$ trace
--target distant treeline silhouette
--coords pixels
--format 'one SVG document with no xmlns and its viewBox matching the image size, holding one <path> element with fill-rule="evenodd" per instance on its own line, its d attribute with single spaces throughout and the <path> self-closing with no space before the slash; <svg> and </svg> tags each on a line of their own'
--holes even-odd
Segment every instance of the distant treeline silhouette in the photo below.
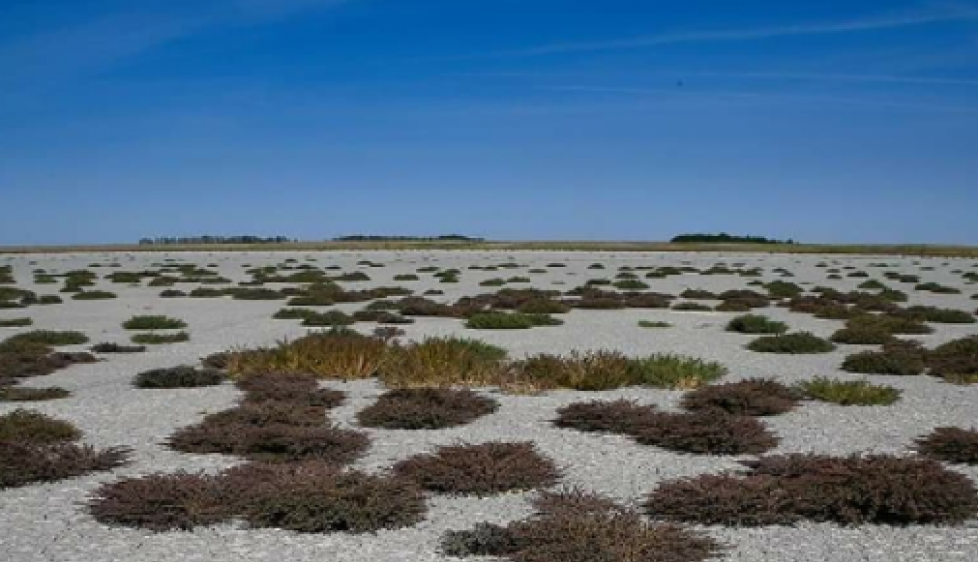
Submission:
<svg viewBox="0 0 978 562">
<path fill-rule="evenodd" d="M 737 236 L 723 233 L 717 234 L 685 234 L 674 237 L 671 241 L 673 243 L 738 243 L 761 244 L 795 244 L 795 241 L 791 239 L 784 240 L 770 239 L 765 237 L 755 236 Z"/>
<path fill-rule="evenodd" d="M 193 237 L 159 237 L 151 238 L 147 237 L 140 239 L 139 245 L 183 245 L 206 244 L 277 244 L 293 242 L 297 240 L 283 236 L 267 237 L 251 236 L 197 236 Z"/>
<path fill-rule="evenodd" d="M 431 237 L 407 236 L 388 236 L 366 235 L 354 235 L 338 237 L 333 239 L 335 241 L 397 241 L 422 242 L 451 241 L 460 242 L 484 242 L 484 238 L 469 237 L 462 235 L 453 234 Z"/>
</svg>

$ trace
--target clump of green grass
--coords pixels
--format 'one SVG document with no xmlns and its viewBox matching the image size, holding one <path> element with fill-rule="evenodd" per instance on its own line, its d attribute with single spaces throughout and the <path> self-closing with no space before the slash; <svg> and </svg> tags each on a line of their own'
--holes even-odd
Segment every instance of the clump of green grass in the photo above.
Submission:
<svg viewBox="0 0 978 562">
<path fill-rule="evenodd" d="M 55 419 L 36 411 L 18 409 L 4 415 L 0 415 L 0 442 L 12 442 L 36 444 L 48 444 L 74 441 L 80 438 L 82 434 L 80 430 L 68 422 Z"/>
<path fill-rule="evenodd" d="M 70 392 L 60 387 L 37 388 L 19 387 L 10 387 L 0 386 L 0 402 L 27 402 L 42 401 L 65 398 L 70 396 Z"/>
<path fill-rule="evenodd" d="M 122 327 L 128 330 L 165 330 L 186 328 L 187 324 L 182 320 L 161 315 L 138 315 L 131 318 L 123 323 Z"/>
<path fill-rule="evenodd" d="M 831 352 L 836 349 L 835 345 L 826 340 L 808 332 L 797 332 L 780 335 L 763 336 L 749 343 L 746 348 L 756 352 L 769 353 L 796 354 L 810 354 Z"/>
<path fill-rule="evenodd" d="M 798 388 L 806 397 L 815 400 L 834 403 L 845 406 L 858 405 L 890 405 L 900 399 L 901 391 L 892 387 L 872 384 L 865 380 L 855 381 L 843 381 L 835 380 L 824 377 L 818 377 L 809 381 L 799 383 Z"/>
<path fill-rule="evenodd" d="M 788 326 L 785 322 L 775 321 L 763 315 L 746 314 L 736 317 L 730 320 L 726 327 L 726 331 L 748 334 L 782 334 L 788 332 Z"/>
<path fill-rule="evenodd" d="M 227 370 L 232 378 L 240 378 L 267 373 L 305 373 L 321 378 L 348 379 L 360 379 L 375 376 L 388 359 L 388 345 L 382 340 L 361 335 L 351 330 L 335 330 L 311 334 L 293 341 L 284 341 L 272 348 L 236 351 L 227 355 Z"/>
<path fill-rule="evenodd" d="M 491 330 L 502 329 L 527 329 L 540 326 L 552 326 L 561 325 L 563 321 L 552 317 L 548 314 L 541 313 L 501 312 L 480 312 L 470 317 L 466 323 L 466 328 Z"/>
<path fill-rule="evenodd" d="M 420 342 L 391 348 L 388 358 L 379 374 L 381 379 L 387 385 L 394 388 L 426 386 L 451 386 L 455 385 L 488 386 L 499 384 L 506 367 L 501 363 L 507 353 L 503 349 L 477 340 L 453 337 L 441 338 L 433 337 Z"/>
<path fill-rule="evenodd" d="M 657 354 L 637 359 L 635 363 L 641 384 L 657 388 L 678 389 L 693 389 L 717 380 L 726 375 L 728 371 L 726 367 L 719 363 L 685 356 L 670 354 Z"/>
<path fill-rule="evenodd" d="M 83 333 L 75 331 L 64 331 L 34 330 L 9 337 L 0 344 L 0 351 L 14 348 L 22 344 L 30 345 L 35 344 L 49 346 L 62 346 L 83 344 L 89 341 L 88 337 Z"/>
<path fill-rule="evenodd" d="M 108 291 L 96 290 L 89 291 L 83 291 L 75 293 L 72 297 L 73 300 L 108 300 L 117 298 L 116 294 Z"/>
<path fill-rule="evenodd" d="M 148 332 L 135 334 L 131 337 L 131 341 L 136 344 L 155 345 L 185 342 L 190 340 L 190 334 L 184 331 L 167 334 L 161 334 Z"/>
<path fill-rule="evenodd" d="M 32 319 L 28 317 L 22 317 L 18 318 L 0 319 L 0 327 L 24 327 L 31 326 L 33 323 Z"/>
</svg>

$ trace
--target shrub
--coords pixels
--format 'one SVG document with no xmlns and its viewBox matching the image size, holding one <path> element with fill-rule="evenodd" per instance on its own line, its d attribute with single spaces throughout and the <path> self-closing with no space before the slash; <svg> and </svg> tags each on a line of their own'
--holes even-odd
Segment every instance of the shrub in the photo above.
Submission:
<svg viewBox="0 0 978 562">
<path fill-rule="evenodd" d="M 187 293 L 181 290 L 173 289 L 166 289 L 168 290 L 161 291 L 159 295 L 162 298 L 177 298 L 188 297 Z"/>
<path fill-rule="evenodd" d="M 27 317 L 18 318 L 0 319 L 0 327 L 5 327 L 9 328 L 14 327 L 24 327 L 32 325 L 33 323 L 32 319 Z"/>
<path fill-rule="evenodd" d="M 123 328 L 129 330 L 164 330 L 185 328 L 188 325 L 183 320 L 160 315 L 144 315 L 140 316 L 134 316 L 122 324 Z"/>
<path fill-rule="evenodd" d="M 740 382 L 706 386 L 686 394 L 682 400 L 682 407 L 688 410 L 695 411 L 718 409 L 730 414 L 753 416 L 767 416 L 781 414 L 791 410 L 797 405 L 799 397 L 796 391 L 778 382 L 768 379 L 750 379 Z"/>
<path fill-rule="evenodd" d="M 972 324 L 978 322 L 975 316 L 967 311 L 956 309 L 948 309 L 926 306 L 914 306 L 895 313 L 895 315 L 920 321 L 936 323 L 963 324 Z"/>
<path fill-rule="evenodd" d="M 88 501 L 88 510 L 97 521 L 110 525 L 132 527 L 154 531 L 187 530 L 226 521 L 235 513 L 222 492 L 221 481 L 215 476 L 179 472 L 172 474 L 154 474 L 105 484 L 93 492 Z"/>
<path fill-rule="evenodd" d="M 565 357 L 547 354 L 531 356 L 513 365 L 514 375 L 521 385 L 535 389 L 565 388 L 586 391 L 594 391 L 607 390 L 636 385 L 641 382 L 635 361 L 618 352 L 601 351 L 582 353 L 576 351 Z"/>
<path fill-rule="evenodd" d="M 225 420 L 209 416 L 201 424 L 179 430 L 168 439 L 167 444 L 176 451 L 203 454 L 219 453 L 241 456 L 253 460 L 272 462 L 287 462 L 303 460 L 318 460 L 338 465 L 347 464 L 362 456 L 369 445 L 369 439 L 359 432 L 324 426 L 301 426 L 273 423 L 262 426 Z"/>
<path fill-rule="evenodd" d="M 637 279 L 622 279 L 613 283 L 614 287 L 621 290 L 641 290 L 650 289 L 649 285 Z"/>
<path fill-rule="evenodd" d="M 791 354 L 805 354 L 824 353 L 832 351 L 836 348 L 832 343 L 807 332 L 798 332 L 779 335 L 763 336 L 749 343 L 747 349 L 757 352 Z"/>
<path fill-rule="evenodd" d="M 462 338 L 449 337 L 445 338 L 428 338 L 421 342 L 392 347 L 389 359 L 380 371 L 380 378 L 389 387 L 398 388 L 422 386 L 451 386 L 455 385 L 488 386 L 499 384 L 504 371 L 501 361 L 505 356 L 505 350 L 477 340 Z"/>
<path fill-rule="evenodd" d="M 914 290 L 931 292 L 939 294 L 959 294 L 962 292 L 955 288 L 941 285 L 934 282 L 927 282 L 925 283 L 917 284 Z"/>
<path fill-rule="evenodd" d="M 446 493 L 483 495 L 551 486 L 561 476 L 553 462 L 539 454 L 531 442 L 508 443 L 491 442 L 479 445 L 463 445 L 441 447 L 433 454 L 418 455 L 395 464 L 393 470 L 395 475 L 417 483 L 423 489 Z"/>
<path fill-rule="evenodd" d="M 220 371 L 208 369 L 198 369 L 191 366 L 178 366 L 178 367 L 155 369 L 139 373 L 134 380 L 134 385 L 140 388 L 153 389 L 190 388 L 220 385 L 225 379 L 224 374 Z"/>
<path fill-rule="evenodd" d="M 882 456 L 855 456 L 843 458 L 794 454 L 741 462 L 753 471 L 746 474 L 705 475 L 665 483 L 647 497 L 645 509 L 653 518 L 711 525 L 746 526 L 791 525 L 804 520 L 852 525 L 861 524 L 947 524 L 960 523 L 978 514 L 978 495 L 972 482 L 965 476 L 948 470 L 933 460 Z"/>
<path fill-rule="evenodd" d="M 306 533 L 317 533 L 339 531 L 360 533 L 405 527 L 420 522 L 426 511 L 423 494 L 415 485 L 402 479 L 369 475 L 359 472 L 344 472 L 324 463 L 307 462 L 259 469 L 260 477 L 242 476 L 240 468 L 236 479 L 243 480 L 253 479 L 259 481 L 250 488 L 248 505 L 243 509 L 243 517 L 252 527 L 272 527 Z"/>
<path fill-rule="evenodd" d="M 635 364 L 639 374 L 640 384 L 657 388 L 678 389 L 692 389 L 719 379 L 728 373 L 727 368 L 719 363 L 679 355 L 667 354 L 656 354 L 642 358 L 636 359 Z"/>
<path fill-rule="evenodd" d="M 63 442 L 42 444 L 29 442 L 7 441 L 0 438 L 0 489 L 17 487 L 37 482 L 52 482 L 97 471 L 111 470 L 128 462 L 129 450 L 124 448 L 111 448 L 99 451 L 90 447 Z"/>
<path fill-rule="evenodd" d="M 776 280 L 763 285 L 768 291 L 770 297 L 778 299 L 783 298 L 792 298 L 800 295 L 803 291 L 802 287 L 794 283 L 784 281 Z"/>
<path fill-rule="evenodd" d="M 561 320 L 553 318 L 546 314 L 535 314 L 496 312 L 480 312 L 470 317 L 466 323 L 466 328 L 479 329 L 527 329 L 538 326 L 551 326 L 563 324 Z"/>
<path fill-rule="evenodd" d="M 970 336 L 950 341 L 941 345 L 928 353 L 926 357 L 926 362 L 929 369 L 929 374 L 951 381 L 970 382 L 978 382 L 978 336 Z"/>
<path fill-rule="evenodd" d="M 516 310 L 521 313 L 538 315 L 541 314 L 561 314 L 566 313 L 572 308 L 564 303 L 554 300 L 542 298 L 535 298 L 524 302 L 518 305 Z"/>
<path fill-rule="evenodd" d="M 0 402 L 17 402 L 42 401 L 65 398 L 70 396 L 70 392 L 62 388 L 57 387 L 43 388 L 7 387 L 0 384 Z"/>
<path fill-rule="evenodd" d="M 786 323 L 772 320 L 765 316 L 759 315 L 748 314 L 732 318 L 726 327 L 726 331 L 748 334 L 782 334 L 788 331 L 788 327 Z"/>
<path fill-rule="evenodd" d="M 947 462 L 974 465 L 978 465 L 978 430 L 974 429 L 969 430 L 952 427 L 938 427 L 930 434 L 915 441 L 916 450 L 922 455 Z"/>
<path fill-rule="evenodd" d="M 594 431 L 626 434 L 641 444 L 655 446 L 674 451 L 700 454 L 723 455 L 755 454 L 764 452 L 774 447 L 778 441 L 758 420 L 750 417 L 734 416 L 717 409 L 709 409 L 697 412 L 680 414 L 659 412 L 652 406 L 640 406 L 624 401 L 606 403 L 596 402 L 572 405 L 559 410 L 556 425 L 584 431 Z"/>
<path fill-rule="evenodd" d="M 679 302 L 672 305 L 671 309 L 677 311 L 711 311 L 714 309 L 707 305 L 695 302 Z"/>
<path fill-rule="evenodd" d="M 656 321 L 640 320 L 637 325 L 642 328 L 666 328 L 673 327 L 671 323 L 663 321 Z"/>
<path fill-rule="evenodd" d="M 232 378 L 240 378 L 262 373 L 308 373 L 321 378 L 358 379 L 373 377 L 386 362 L 388 354 L 387 344 L 381 340 L 361 335 L 351 331 L 331 331 L 311 334 L 291 342 L 285 341 L 273 348 L 235 352 L 228 355 L 227 369 Z"/>
<path fill-rule="evenodd" d="M 13 442 L 35 444 L 46 444 L 75 441 L 81 437 L 81 431 L 71 424 L 67 422 L 51 418 L 39 412 L 22 409 L 18 409 L 4 415 L 0 415 L 0 442 Z"/>
<path fill-rule="evenodd" d="M 830 341 L 837 343 L 848 344 L 858 344 L 865 345 L 884 344 L 894 339 L 891 332 L 883 327 L 870 325 L 863 326 L 851 326 L 836 331 L 830 337 Z"/>
<path fill-rule="evenodd" d="M 679 295 L 683 298 L 691 300 L 714 300 L 718 298 L 717 295 L 709 291 L 700 289 L 686 289 Z"/>
<path fill-rule="evenodd" d="M 926 368 L 925 359 L 926 351 L 918 342 L 899 340 L 894 340 L 884 344 L 881 351 L 866 351 L 847 356 L 841 367 L 843 371 L 866 374 L 908 375 L 920 375 Z"/>
<path fill-rule="evenodd" d="M 653 525 L 645 521 L 640 514 L 602 497 L 577 491 L 545 494 L 533 502 L 538 512 L 527 520 L 514 522 L 505 527 L 488 524 L 479 524 L 469 531 L 450 531 L 441 539 L 442 552 L 451 556 L 497 556 L 521 562 L 634 562 L 645 561 L 680 562 L 700 562 L 711 558 L 722 550 L 719 544 L 702 534 L 671 525 Z"/>
<path fill-rule="evenodd" d="M 91 291 L 84 291 L 75 293 L 72 297 L 73 300 L 108 300 L 117 298 L 117 294 L 107 291 L 93 290 Z"/>
<path fill-rule="evenodd" d="M 138 344 L 155 345 L 173 343 L 185 342 L 190 340 L 190 336 L 187 332 L 182 331 L 168 334 L 144 333 L 134 334 L 131 338 L 131 342 Z"/>
<path fill-rule="evenodd" d="M 90 350 L 97 353 L 137 353 L 146 351 L 146 346 L 130 346 L 113 343 L 100 343 L 91 347 Z"/>
<path fill-rule="evenodd" d="M 823 377 L 818 377 L 809 381 L 799 383 L 799 390 L 808 398 L 825 402 L 829 402 L 845 406 L 856 405 L 890 405 L 898 400 L 901 393 L 898 389 L 887 386 L 874 385 L 866 381 L 842 381 L 834 380 Z"/>
<path fill-rule="evenodd" d="M 326 408 L 333 408 L 339 406 L 344 400 L 345 396 L 343 392 L 327 389 L 321 389 L 318 382 L 313 376 L 306 374 L 287 373 L 267 374 L 252 376 L 238 380 L 236 386 L 246 392 L 244 403 L 279 402 L 285 402 L 291 404 L 296 408 L 307 406 Z"/>
<path fill-rule="evenodd" d="M 346 326 L 354 324 L 355 320 L 350 315 L 338 310 L 325 311 L 327 312 L 311 314 L 303 318 L 302 325 L 304 326 L 317 327 Z"/>
<path fill-rule="evenodd" d="M 498 408 L 498 404 L 492 399 L 480 396 L 469 390 L 419 388 L 417 389 L 399 389 L 390 391 L 381 396 L 374 404 L 360 411 L 356 416 L 362 426 L 390 429 L 439 429 L 467 424 L 482 416 L 492 413 Z"/>
<path fill-rule="evenodd" d="M 34 330 L 36 331 L 26 332 L 12 336 L 0 343 L 0 352 L 10 350 L 20 344 L 28 344 L 33 343 L 51 346 L 61 346 L 83 344 L 89 342 L 88 337 L 81 333 L 76 331 L 62 331 Z"/>
</svg>

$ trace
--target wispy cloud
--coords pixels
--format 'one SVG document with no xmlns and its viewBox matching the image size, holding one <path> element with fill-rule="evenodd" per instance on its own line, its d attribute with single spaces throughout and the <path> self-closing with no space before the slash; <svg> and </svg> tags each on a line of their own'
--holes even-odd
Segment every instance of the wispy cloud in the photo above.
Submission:
<svg viewBox="0 0 978 562">
<path fill-rule="evenodd" d="M 0 83 L 7 92 L 44 86 L 97 72 L 157 47 L 195 34 L 208 28 L 230 25 L 256 25 L 316 9 L 334 7 L 354 0 L 221 0 L 207 6 L 192 5 L 189 10 L 184 6 L 152 3 L 132 7 L 129 11 L 106 13 L 66 28 L 41 30 L 15 42 L 0 46 L 0 66 L 6 70 L 0 77 Z"/>
<path fill-rule="evenodd" d="M 943 10 L 904 15 L 868 18 L 834 22 L 767 27 L 692 31 L 658 34 L 635 37 L 584 42 L 557 43 L 488 53 L 476 57 L 527 57 L 587 52 L 630 50 L 682 43 L 729 42 L 789 37 L 827 35 L 903 28 L 949 22 L 978 21 L 978 8 L 957 5 Z"/>
<path fill-rule="evenodd" d="M 811 73 L 787 72 L 756 72 L 752 71 L 732 72 L 694 71 L 683 75 L 728 78 L 736 78 L 764 80 L 807 81 L 832 82 L 871 83 L 935 86 L 978 86 L 978 79 L 941 77 L 907 76 L 872 74 Z"/>
<path fill-rule="evenodd" d="M 978 106 L 957 105 L 930 101 L 905 101 L 881 98 L 828 96 L 814 96 L 779 93 L 736 91 L 693 91 L 683 88 L 665 89 L 661 88 L 615 87 L 580 85 L 558 85 L 554 86 L 541 86 L 533 89 L 545 91 L 586 94 L 658 97 L 668 96 L 673 100 L 678 99 L 680 95 L 697 101 L 743 101 L 752 102 L 802 104 L 812 106 L 846 106 L 879 109 L 891 109 L 936 112 L 949 112 L 978 114 Z"/>
</svg>

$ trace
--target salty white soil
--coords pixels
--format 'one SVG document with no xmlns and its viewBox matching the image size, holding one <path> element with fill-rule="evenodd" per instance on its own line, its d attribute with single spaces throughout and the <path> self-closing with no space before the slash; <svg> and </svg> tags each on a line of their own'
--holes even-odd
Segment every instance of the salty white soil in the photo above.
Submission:
<svg viewBox="0 0 978 562">
<path fill-rule="evenodd" d="M 295 321 L 270 318 L 285 302 L 157 297 L 160 288 L 114 284 L 102 279 L 97 287 L 118 293 L 118 300 L 74 301 L 64 294 L 65 304 L 0 311 L 0 318 L 31 316 L 35 326 L 20 329 L 0 328 L 0 338 L 33 329 L 83 330 L 93 342 L 127 342 L 130 335 L 120 323 L 136 314 L 164 314 L 188 321 L 191 342 L 153 347 L 144 354 L 104 356 L 106 360 L 23 381 L 22 386 L 60 386 L 73 392 L 68 399 L 26 404 L 0 403 L 0 415 L 24 406 L 72 422 L 84 431 L 84 441 L 100 447 L 127 446 L 135 450 L 131 466 L 69 480 L 0 491 L 0 562 L 316 561 L 355 562 L 451 560 L 438 553 L 438 539 L 448 529 L 465 529 L 484 521 L 504 523 L 530 514 L 526 493 L 479 499 L 431 496 L 428 517 L 414 528 L 363 535 L 334 534 L 310 535 L 226 525 L 185 533 L 154 533 L 102 525 L 88 515 L 82 504 L 97 485 L 125 476 L 181 470 L 215 471 L 241 462 L 233 457 L 180 454 L 160 445 L 173 431 L 233 405 L 239 393 L 231 385 L 189 390 L 141 390 L 131 387 L 132 376 L 147 369 L 196 363 L 201 356 L 235 347 L 265 345 L 306 333 Z M 783 267 L 795 275 L 788 279 L 809 288 L 821 285 L 851 291 L 865 278 L 830 280 L 820 262 L 842 269 L 843 277 L 855 268 L 910 294 L 911 303 L 975 311 L 978 284 L 968 285 L 956 271 L 978 271 L 975 260 L 949 259 L 767 255 L 519 252 L 514 253 L 407 251 L 342 253 L 157 253 L 0 256 L 0 265 L 13 264 L 18 286 L 44 294 L 56 294 L 61 285 L 33 285 L 32 269 L 58 273 L 102 263 L 95 273 L 150 269 L 167 259 L 215 266 L 222 275 L 239 282 L 248 279 L 245 266 L 277 265 L 290 258 L 319 267 L 338 265 L 345 271 L 365 270 L 373 280 L 343 285 L 354 288 L 405 285 L 419 294 L 432 287 L 446 293 L 433 299 L 451 302 L 461 296 L 496 291 L 477 284 L 492 277 L 530 276 L 534 283 L 509 285 L 568 290 L 596 277 L 613 278 L 619 266 L 690 265 L 703 270 L 719 262 L 763 268 L 762 282 L 783 278 L 772 270 Z M 564 484 L 583 486 L 634 505 L 664 480 L 737 468 L 736 458 L 684 455 L 633 443 L 628 438 L 560 430 L 549 424 L 560 406 L 583 400 L 625 397 L 673 409 L 682 392 L 634 388 L 598 393 L 563 391 L 534 396 L 506 396 L 486 388 L 501 404 L 499 411 L 464 427 L 435 431 L 364 430 L 373 438 L 370 452 L 356 467 L 382 472 L 398 460 L 457 441 L 532 440 L 565 470 Z M 530 353 L 612 348 L 633 355 L 670 352 L 719 361 L 730 368 L 727 382 L 750 377 L 773 377 L 789 383 L 822 375 L 851 380 L 863 377 L 838 370 L 843 358 L 865 346 L 841 346 L 833 353 L 796 356 L 753 353 L 742 348 L 753 337 L 724 332 L 729 313 L 634 309 L 621 311 L 576 311 L 563 316 L 564 326 L 515 331 L 468 331 L 459 320 L 421 318 L 405 328 L 410 340 L 432 335 L 460 334 L 504 346 L 514 358 Z M 772 453 L 811 452 L 838 455 L 865 452 L 908 454 L 912 440 L 940 426 L 978 426 L 978 385 L 955 386 L 930 377 L 871 376 L 872 381 L 903 389 L 902 400 L 886 407 L 844 407 L 810 401 L 789 414 L 763 419 L 782 441 Z M 942 562 L 978 560 L 978 520 L 960 527 L 843 527 L 827 524 L 751 529 L 706 528 L 708 533 L 730 546 L 722 558 L 738 562 Z M 654 291 L 676 294 L 687 288 L 718 291 L 747 287 L 750 277 L 688 274 L 647 281 Z M 335 421 L 356 428 L 355 412 L 371 403 L 384 389 L 372 381 L 326 383 L 348 394 L 347 403 L 330 413 Z M 761 313 L 826 337 L 843 324 L 771 307 Z M 920 275 L 921 279 L 960 288 L 961 295 L 934 295 L 881 277 L 888 270 Z M 461 269 L 460 283 L 442 284 L 425 272 L 417 282 L 394 282 L 393 277 L 426 266 Z M 918 338 L 929 346 L 978 332 L 978 325 L 932 324 L 936 333 Z M 480 272 L 467 267 L 517 262 L 522 268 Z M 638 328 L 638 320 L 666 320 L 675 326 L 667 329 Z M 978 482 L 978 467 L 952 466 Z M 385 264 L 385 268 L 356 265 L 362 259 Z M 364 304 L 337 305 L 350 313 Z M 588 270 L 594 262 L 605 264 L 605 270 Z"/>
</svg>

